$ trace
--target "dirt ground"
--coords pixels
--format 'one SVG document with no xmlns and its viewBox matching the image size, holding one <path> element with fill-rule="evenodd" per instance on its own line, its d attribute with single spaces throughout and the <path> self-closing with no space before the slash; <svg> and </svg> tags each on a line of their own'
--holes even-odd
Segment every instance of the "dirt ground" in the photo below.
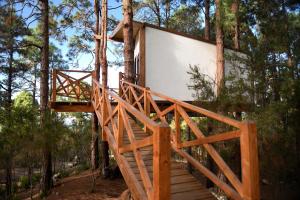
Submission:
<svg viewBox="0 0 300 200">
<path fill-rule="evenodd" d="M 127 188 L 126 184 L 122 178 L 112 179 L 114 180 L 106 179 L 102 179 L 99 175 L 95 174 L 94 175 L 96 177 L 96 184 L 95 189 L 92 193 L 93 177 L 92 171 L 88 170 L 83 172 L 78 175 L 71 176 L 60 180 L 56 183 L 54 187 L 51 191 L 51 194 L 45 199 L 50 200 L 117 200 L 120 196 Z M 29 200 L 29 192 L 27 191 L 18 195 L 19 199 L 24 199 Z M 34 189 L 35 194 L 33 199 L 39 200 L 38 189 Z"/>
<path fill-rule="evenodd" d="M 59 181 L 56 185 L 52 190 L 51 194 L 47 198 L 47 200 L 56 200 L 60 199 L 69 200 L 86 200 L 84 199 L 94 200 L 115 199 L 120 196 L 123 191 L 127 189 L 127 187 L 123 179 L 120 178 L 112 180 L 103 179 L 96 175 L 97 176 L 96 180 L 96 184 L 95 191 L 92 192 L 93 177 L 91 171 L 85 171 L 79 175 L 66 178 Z"/>
</svg>

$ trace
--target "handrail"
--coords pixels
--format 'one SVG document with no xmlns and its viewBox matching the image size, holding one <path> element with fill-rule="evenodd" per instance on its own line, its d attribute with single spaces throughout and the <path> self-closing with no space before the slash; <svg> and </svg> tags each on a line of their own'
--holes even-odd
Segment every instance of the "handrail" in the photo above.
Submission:
<svg viewBox="0 0 300 200">
<path fill-rule="evenodd" d="M 150 108 L 152 105 L 155 115 L 152 120 L 159 120 L 165 123 L 167 122 L 166 115 L 173 112 L 175 123 L 175 129 L 171 131 L 172 135 L 171 139 L 172 147 L 175 151 L 189 162 L 197 169 L 224 191 L 227 196 L 233 199 L 259 199 L 259 185 L 258 162 L 257 143 L 256 128 L 255 123 L 247 121 L 241 122 L 196 106 L 175 99 L 143 87 L 131 83 L 120 78 L 120 84 L 119 95 L 125 100 L 150 117 Z M 239 139 L 241 147 L 241 158 L 242 180 L 239 180 L 238 178 L 222 158 L 211 144 L 217 142 L 230 140 L 233 139 Z M 215 134 L 211 136 L 205 136 L 194 121 L 189 116 L 186 110 L 194 112 L 205 116 L 234 127 L 232 131 Z M 181 148 L 195 146 L 199 146 L 199 144 L 203 146 L 225 176 L 228 180 L 230 184 L 227 183 L 221 180 L 212 172 L 199 162 L 195 160 L 192 156 L 187 153 Z M 180 119 L 184 120 L 196 137 L 196 139 L 189 141 L 181 141 Z M 163 110 L 161 110 L 155 101 L 155 96 L 167 102 L 171 103 L 171 105 Z"/>
<path fill-rule="evenodd" d="M 177 104 L 190 110 L 201 114 L 211 118 L 219 121 L 228 123 L 228 124 L 233 126 L 237 128 L 240 128 L 242 125 L 242 123 L 236 120 L 230 118 L 213 112 L 203 108 L 184 102 L 167 96 L 155 91 L 150 90 L 146 88 L 136 85 L 124 80 L 122 80 L 122 82 L 131 86 L 142 91 L 146 91 L 151 94 L 165 100 L 175 104 Z"/>
<path fill-rule="evenodd" d="M 108 88 L 104 88 L 99 82 L 94 79 L 92 80 L 93 86 L 91 102 L 98 117 L 102 128 L 102 139 L 108 141 L 114 149 L 115 155 L 119 161 L 126 165 L 126 160 L 122 158 L 122 154 L 128 152 L 133 152 L 136 163 L 140 174 L 147 198 L 153 200 L 157 200 L 170 199 L 170 156 L 171 152 L 170 135 L 170 129 L 168 125 L 164 123 L 159 124 L 151 119 L 144 113 L 138 110 L 128 102 L 123 99 L 113 91 Z M 141 148 L 153 145 L 153 181 L 151 181 L 140 151 Z M 133 116 L 144 125 L 144 129 L 146 133 L 153 133 L 141 140 L 136 140 L 130 120 L 129 114 Z M 138 181 L 132 176 L 128 177 L 123 174 L 125 179 L 131 179 L 129 186 L 132 190 L 139 193 L 137 199 L 143 199 L 143 191 L 139 190 Z M 130 144 L 123 144 L 124 134 L 127 134 Z M 130 169 L 127 169 L 130 175 Z"/>
<path fill-rule="evenodd" d="M 72 99 L 76 99 L 77 102 L 82 101 L 89 101 L 91 97 L 91 87 L 92 85 L 85 82 L 85 80 L 93 76 L 93 72 L 89 71 L 69 70 L 61 70 L 53 69 L 52 74 L 52 92 L 51 101 L 53 102 L 57 102 L 57 98 L 55 97 L 59 96 L 68 98 Z M 65 73 L 65 72 L 70 73 L 68 72 L 85 73 L 88 74 L 80 78 L 75 78 Z"/>
</svg>

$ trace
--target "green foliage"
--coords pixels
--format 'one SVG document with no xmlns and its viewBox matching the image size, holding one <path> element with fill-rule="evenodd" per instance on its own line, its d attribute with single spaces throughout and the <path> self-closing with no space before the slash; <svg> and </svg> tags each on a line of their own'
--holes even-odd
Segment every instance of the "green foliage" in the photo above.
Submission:
<svg viewBox="0 0 300 200">
<path fill-rule="evenodd" d="M 19 179 L 19 183 L 20 183 L 19 187 L 23 189 L 26 189 L 30 188 L 30 181 L 28 177 L 29 176 L 21 176 Z"/>
<path fill-rule="evenodd" d="M 201 25 L 203 21 L 199 16 L 200 8 L 197 4 L 193 6 L 181 6 L 175 11 L 174 12 L 170 18 L 169 27 L 175 30 L 186 33 L 194 35 L 201 35 L 202 33 L 201 29 Z"/>
</svg>

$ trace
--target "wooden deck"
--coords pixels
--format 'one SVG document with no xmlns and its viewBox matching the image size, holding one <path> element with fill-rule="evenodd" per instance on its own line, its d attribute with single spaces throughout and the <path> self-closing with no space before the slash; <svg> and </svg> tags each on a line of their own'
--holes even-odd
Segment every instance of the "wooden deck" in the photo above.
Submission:
<svg viewBox="0 0 300 200">
<path fill-rule="evenodd" d="M 94 108 L 92 106 L 91 102 L 56 102 L 50 101 L 49 106 L 52 109 L 56 112 L 94 112 Z"/>
<path fill-rule="evenodd" d="M 171 164 L 171 200 L 183 200 L 181 199 L 189 200 L 214 200 L 216 199 L 193 175 L 189 174 L 187 170 L 183 168 L 182 164 L 179 163 L 172 159 Z M 142 158 L 145 164 L 147 171 L 150 175 L 151 182 L 153 179 L 153 146 L 148 146 L 150 147 L 145 147 L 140 149 L 142 156 Z M 129 152 L 122 154 L 125 158 L 139 183 L 145 193 L 146 193 L 145 187 L 143 189 L 143 184 L 140 172 L 134 156 L 133 152 Z M 130 120 L 131 125 L 134 132 L 135 138 L 137 140 L 142 140 L 151 135 L 146 133 L 141 127 L 136 124 L 134 120 Z M 128 146 L 130 143 L 129 139 L 126 133 L 124 131 L 124 135 L 123 144 Z M 110 128 L 112 132 L 112 127 L 110 127 Z"/>
</svg>

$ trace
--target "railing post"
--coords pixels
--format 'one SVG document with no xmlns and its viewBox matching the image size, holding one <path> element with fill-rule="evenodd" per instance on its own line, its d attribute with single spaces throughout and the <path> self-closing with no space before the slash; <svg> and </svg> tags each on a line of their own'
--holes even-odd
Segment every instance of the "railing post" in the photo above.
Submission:
<svg viewBox="0 0 300 200">
<path fill-rule="evenodd" d="M 259 183 L 259 172 L 258 155 L 257 136 L 257 132 L 255 123 L 250 121 L 246 121 L 242 123 L 240 140 L 241 150 L 241 157 L 242 175 L 243 195 L 242 195 L 244 200 L 259 200 L 260 198 Z"/>
<path fill-rule="evenodd" d="M 171 157 L 170 135 L 170 129 L 168 125 L 164 123 L 162 125 L 158 127 L 156 131 L 153 134 L 153 191 L 154 195 L 153 196 L 155 200 L 165 200 L 170 199 L 170 192 L 171 178 L 170 174 L 171 168 L 170 155 Z"/>
<path fill-rule="evenodd" d="M 55 69 L 53 69 L 52 74 L 52 102 L 55 102 L 56 100 L 56 84 L 57 74 L 57 70 Z"/>
<path fill-rule="evenodd" d="M 123 143 L 123 139 L 124 125 L 123 119 L 121 113 L 120 105 L 118 105 L 118 130 L 117 141 L 118 151 L 119 149 L 123 144 L 121 143 Z"/>
<path fill-rule="evenodd" d="M 143 97 L 144 95 L 144 112 L 147 117 L 150 117 L 150 102 L 147 97 L 149 89 L 150 88 L 146 87 L 143 92 L 144 92 Z M 147 132 L 148 132 L 146 124 L 144 124 L 144 131 Z"/>
<path fill-rule="evenodd" d="M 180 119 L 180 115 L 177 109 L 177 106 L 179 105 L 175 104 L 174 113 L 175 117 L 174 115 L 175 121 L 174 119 L 175 123 L 175 140 L 176 138 L 175 143 L 177 148 L 179 148 L 181 144 L 181 132 Z"/>
</svg>

